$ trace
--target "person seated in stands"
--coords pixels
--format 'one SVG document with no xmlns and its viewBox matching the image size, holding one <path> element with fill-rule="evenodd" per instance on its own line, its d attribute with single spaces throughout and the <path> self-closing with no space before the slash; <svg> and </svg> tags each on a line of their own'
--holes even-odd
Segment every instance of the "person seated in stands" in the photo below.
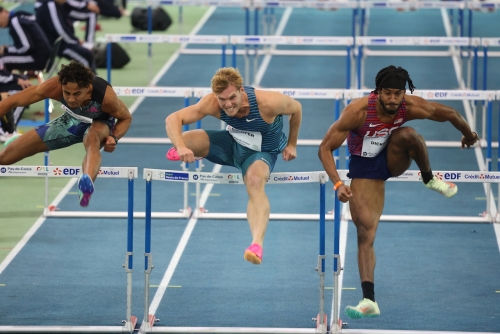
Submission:
<svg viewBox="0 0 500 334">
<path fill-rule="evenodd" d="M 39 71 L 44 69 L 50 56 L 52 45 L 38 24 L 34 15 L 23 11 L 10 12 L 6 9 L 0 6 L 0 28 L 9 28 L 9 33 L 13 41 L 13 46 L 0 46 L 0 61 L 5 69 L 10 71 L 14 69 L 21 71 Z"/>
<path fill-rule="evenodd" d="M 84 42 L 79 40 L 76 36 L 71 20 L 67 12 L 63 7 L 67 0 L 38 0 L 35 4 L 35 8 L 36 20 L 45 33 L 52 45 L 58 37 L 62 36 L 63 40 L 59 52 L 58 56 L 77 61 L 95 72 L 95 60 L 91 50 L 83 46 Z"/>
<path fill-rule="evenodd" d="M 88 0 L 67 0 L 63 6 L 72 21 L 80 21 L 85 23 L 85 46 L 89 48 L 93 47 L 95 40 L 95 35 L 97 23 L 97 16 L 100 12 L 99 7 L 96 2 Z"/>
<path fill-rule="evenodd" d="M 23 75 L 13 74 L 6 70 L 0 70 L 0 101 L 11 95 L 31 86 L 32 84 L 28 77 Z M 8 113 L 0 118 L 0 142 L 4 142 L 13 136 L 17 134 L 17 126 L 25 109 L 23 105 L 10 110 Z"/>
</svg>

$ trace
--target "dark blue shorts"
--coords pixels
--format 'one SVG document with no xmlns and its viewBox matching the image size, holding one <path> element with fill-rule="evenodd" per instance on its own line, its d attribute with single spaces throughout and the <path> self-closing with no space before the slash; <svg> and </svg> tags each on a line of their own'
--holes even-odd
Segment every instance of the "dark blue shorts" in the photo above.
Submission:
<svg viewBox="0 0 500 334">
<path fill-rule="evenodd" d="M 244 177 L 247 170 L 253 162 L 260 160 L 264 161 L 269 166 L 270 174 L 274 167 L 278 154 L 266 152 L 254 151 L 237 143 L 229 133 L 228 131 L 222 130 L 218 131 L 212 130 L 205 130 L 210 140 L 210 145 L 209 154 L 204 158 L 210 161 L 222 165 L 232 166 L 241 170 Z"/>
<path fill-rule="evenodd" d="M 352 179 L 358 178 L 371 179 L 377 179 L 386 180 L 392 177 L 392 175 L 388 168 L 387 163 L 387 147 L 376 156 L 369 158 L 355 155 L 351 155 L 349 159 L 349 172 L 347 176 Z"/>
</svg>

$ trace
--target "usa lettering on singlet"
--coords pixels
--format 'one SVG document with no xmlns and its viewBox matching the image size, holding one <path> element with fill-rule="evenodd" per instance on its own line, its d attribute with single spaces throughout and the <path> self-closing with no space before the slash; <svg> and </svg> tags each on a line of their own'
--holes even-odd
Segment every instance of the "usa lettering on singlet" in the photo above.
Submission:
<svg viewBox="0 0 500 334">
<path fill-rule="evenodd" d="M 368 99 L 368 105 L 366 119 L 362 127 L 350 131 L 347 139 L 349 151 L 351 155 L 356 155 L 369 158 L 377 156 L 387 145 L 392 132 L 402 126 L 407 120 L 406 102 L 403 100 L 398 110 L 397 114 L 392 123 L 385 123 L 381 122 L 376 113 L 376 108 L 377 94 L 371 93 Z"/>
<path fill-rule="evenodd" d="M 241 118 L 231 117 L 226 114 L 223 109 L 220 110 L 221 114 L 221 120 L 227 124 L 225 128 L 238 144 L 253 150 L 258 151 L 274 153 L 280 153 L 285 148 L 287 141 L 287 136 L 282 132 L 283 124 L 283 115 L 278 115 L 271 124 L 265 122 L 262 118 L 259 111 L 257 101 L 253 87 L 243 86 L 247 95 L 250 108 L 250 113 L 246 116 Z"/>
</svg>

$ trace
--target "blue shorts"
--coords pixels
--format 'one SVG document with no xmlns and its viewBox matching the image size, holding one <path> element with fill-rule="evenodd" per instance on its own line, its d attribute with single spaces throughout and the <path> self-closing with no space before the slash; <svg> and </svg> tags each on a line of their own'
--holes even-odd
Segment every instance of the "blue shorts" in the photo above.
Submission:
<svg viewBox="0 0 500 334">
<path fill-rule="evenodd" d="M 356 155 L 351 155 L 349 159 L 349 172 L 347 176 L 352 179 L 358 178 L 371 179 L 377 179 L 386 180 L 392 177 L 392 175 L 387 165 L 387 146 L 379 154 L 374 157 L 367 158 Z"/>
<path fill-rule="evenodd" d="M 271 174 L 277 159 L 278 154 L 274 153 L 254 151 L 239 144 L 235 141 L 228 131 L 222 130 L 218 131 L 212 130 L 205 130 L 210 140 L 210 146 L 209 153 L 205 158 L 210 161 L 217 164 L 236 167 L 242 171 L 242 175 L 245 176 L 246 172 L 252 163 L 258 160 L 264 161 L 268 166 Z"/>
<path fill-rule="evenodd" d="M 36 127 L 35 130 L 42 140 L 50 150 L 54 150 L 70 146 L 74 144 L 83 142 L 84 137 L 91 125 L 90 123 L 85 123 L 65 113 L 46 124 Z M 115 118 L 109 117 L 110 118 L 99 120 L 93 120 L 103 122 L 107 124 L 111 132 L 115 124 Z"/>
</svg>

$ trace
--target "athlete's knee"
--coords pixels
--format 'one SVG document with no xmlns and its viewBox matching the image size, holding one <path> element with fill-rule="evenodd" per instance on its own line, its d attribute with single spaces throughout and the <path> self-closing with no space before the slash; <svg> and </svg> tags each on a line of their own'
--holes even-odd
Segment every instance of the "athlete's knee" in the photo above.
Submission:
<svg viewBox="0 0 500 334">
<path fill-rule="evenodd" d="M 265 185 L 267 181 L 268 176 L 259 170 L 255 169 L 249 169 L 246 174 L 245 177 L 245 182 L 247 189 L 248 192 L 263 191 Z"/>
<path fill-rule="evenodd" d="M 391 135 L 391 141 L 399 143 L 404 143 L 406 147 L 407 146 L 419 145 L 423 140 L 423 138 L 414 128 L 408 127 L 403 127 L 394 131 Z"/>
<path fill-rule="evenodd" d="M 374 228 L 369 228 L 369 229 L 357 227 L 357 237 L 358 245 L 368 246 L 372 246 L 374 242 L 376 234 L 376 229 Z"/>
</svg>

